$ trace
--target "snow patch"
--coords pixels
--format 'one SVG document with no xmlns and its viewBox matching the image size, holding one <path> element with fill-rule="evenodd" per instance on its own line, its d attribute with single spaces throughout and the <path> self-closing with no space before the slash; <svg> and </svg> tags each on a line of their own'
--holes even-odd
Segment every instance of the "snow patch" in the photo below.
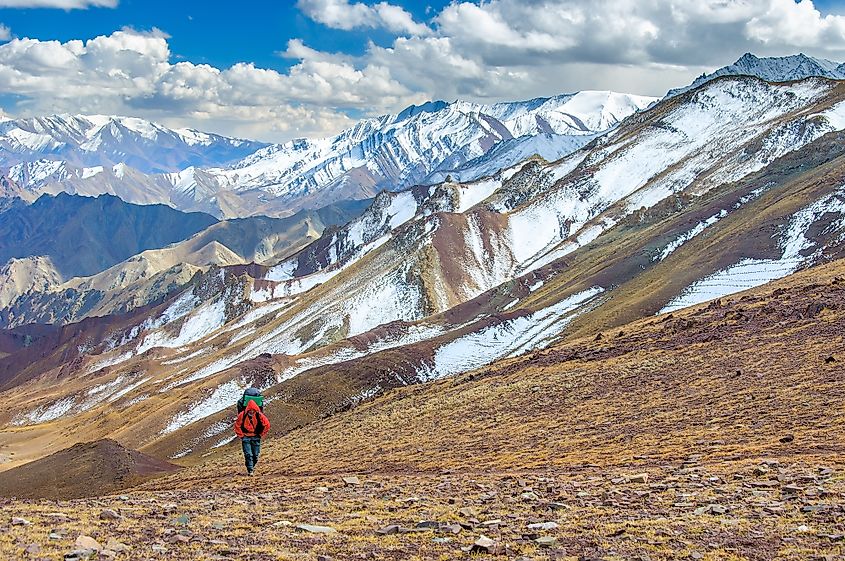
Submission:
<svg viewBox="0 0 845 561">
<path fill-rule="evenodd" d="M 577 310 L 604 291 L 601 287 L 595 287 L 573 295 L 551 306 L 528 315 L 514 318 L 461 337 L 443 345 L 435 351 L 433 364 L 422 368 L 418 373 L 421 380 L 431 380 L 468 371 L 489 364 L 498 359 L 516 356 L 551 343 L 577 315 Z"/>
<path fill-rule="evenodd" d="M 247 386 L 243 381 L 232 380 L 219 386 L 207 397 L 190 405 L 186 411 L 178 413 L 160 433 L 162 435 L 171 433 L 190 424 L 214 414 L 230 406 L 234 405 Z"/>
</svg>

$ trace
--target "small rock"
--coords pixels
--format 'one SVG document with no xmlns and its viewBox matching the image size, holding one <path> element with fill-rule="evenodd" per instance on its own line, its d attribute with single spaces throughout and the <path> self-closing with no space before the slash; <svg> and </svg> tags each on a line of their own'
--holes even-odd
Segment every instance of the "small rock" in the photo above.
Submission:
<svg viewBox="0 0 845 561">
<path fill-rule="evenodd" d="M 99 518 L 103 520 L 119 520 L 123 517 L 113 509 L 103 509 L 99 515 Z"/>
<path fill-rule="evenodd" d="M 435 537 L 432 539 L 432 543 L 436 543 L 441 544 L 451 543 L 452 539 L 453 538 L 445 537 Z"/>
<path fill-rule="evenodd" d="M 542 548 L 549 548 L 554 547 L 557 543 L 556 537 L 548 536 L 542 536 L 534 540 L 534 543 L 538 546 Z"/>
<path fill-rule="evenodd" d="M 130 551 L 131 548 L 127 545 L 119 541 L 114 538 L 110 538 L 106 545 L 106 549 L 111 550 L 117 553 L 122 553 Z"/>
<path fill-rule="evenodd" d="M 473 507 L 464 507 L 458 510 L 458 512 L 460 515 L 466 518 L 471 518 L 479 516 L 477 512 Z"/>
<path fill-rule="evenodd" d="M 336 531 L 334 528 L 326 526 L 315 525 L 305 524 L 300 524 L 296 526 L 296 530 L 309 533 L 328 534 L 335 533 Z"/>
<path fill-rule="evenodd" d="M 22 525 L 23 526 L 31 525 L 32 524 L 29 520 L 22 518 L 18 517 L 14 517 L 12 518 L 11 519 L 11 525 L 16 526 Z"/>
<path fill-rule="evenodd" d="M 470 549 L 470 553 L 479 553 L 496 554 L 501 550 L 497 542 L 483 535 L 481 535 L 474 543 Z"/>
<path fill-rule="evenodd" d="M 646 473 L 640 473 L 642 474 L 638 474 L 628 477 L 629 482 L 634 483 L 647 483 L 648 481 L 648 474 Z"/>
<path fill-rule="evenodd" d="M 356 476 L 344 476 L 342 479 L 345 484 L 349 486 L 355 486 L 360 485 L 360 479 Z"/>
<path fill-rule="evenodd" d="M 333 561 L 333 558 L 327 555 L 318 555 L 317 557 L 317 561 Z"/>
<path fill-rule="evenodd" d="M 80 561 L 84 559 L 88 559 L 94 555 L 94 550 L 88 549 L 78 549 L 64 555 L 63 557 L 64 561 Z"/>
<path fill-rule="evenodd" d="M 780 438 L 779 441 L 780 443 L 784 443 L 784 444 L 793 442 L 795 438 L 793 434 L 787 434 Z"/>
<path fill-rule="evenodd" d="M 193 539 L 189 536 L 184 535 L 180 534 L 176 534 L 171 537 L 169 541 L 173 543 L 188 543 Z"/>
<path fill-rule="evenodd" d="M 557 529 L 559 526 L 556 522 L 551 521 L 547 522 L 528 524 L 527 527 L 529 530 L 540 531 L 545 531 Z"/>
<path fill-rule="evenodd" d="M 39 544 L 35 543 L 30 543 L 24 548 L 24 552 L 29 555 L 33 555 L 37 554 L 41 552 L 41 547 Z"/>
<path fill-rule="evenodd" d="M 456 523 L 445 525 L 440 527 L 440 531 L 455 534 L 459 534 L 463 529 L 461 525 Z"/>
<path fill-rule="evenodd" d="M 400 530 L 400 526 L 396 524 L 392 524 L 381 528 L 376 531 L 377 534 L 382 535 L 389 535 L 398 534 Z"/>
<path fill-rule="evenodd" d="M 539 500 L 539 496 L 536 493 L 532 492 L 525 492 L 520 495 L 523 500 L 527 502 L 533 502 Z"/>
<path fill-rule="evenodd" d="M 82 549 L 88 549 L 100 552 L 103 548 L 98 541 L 93 538 L 89 536 L 83 535 L 79 535 L 75 542 L 75 547 Z"/>
</svg>

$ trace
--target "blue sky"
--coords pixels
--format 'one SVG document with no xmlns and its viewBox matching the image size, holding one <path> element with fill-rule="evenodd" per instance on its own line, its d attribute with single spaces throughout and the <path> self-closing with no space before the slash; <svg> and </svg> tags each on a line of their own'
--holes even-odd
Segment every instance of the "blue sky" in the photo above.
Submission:
<svg viewBox="0 0 845 561">
<path fill-rule="evenodd" d="M 654 96 L 690 82 L 696 75 L 731 63 L 747 51 L 766 57 L 802 53 L 837 60 L 845 59 L 845 0 L 701 0 L 685 2 L 670 0 L 508 0 L 468 1 L 346 0 L 248 1 L 237 4 L 220 0 L 0 0 L 0 111 L 11 117 L 58 113 L 99 113 L 133 115 L 153 119 L 172 126 L 189 126 L 232 135 L 279 141 L 302 136 L 326 136 L 352 125 L 357 118 L 398 111 L 410 104 L 436 99 L 490 102 L 531 98 L 586 89 L 611 90 Z"/>
<path fill-rule="evenodd" d="M 121 0 L 116 8 L 97 7 L 69 10 L 45 8 L 0 8 L 0 22 L 10 27 L 15 35 L 46 40 L 88 39 L 126 27 L 144 30 L 159 28 L 170 36 L 169 42 L 175 60 L 183 59 L 225 68 L 239 62 L 253 62 L 262 67 L 284 70 L 296 63 L 278 55 L 290 38 L 298 38 L 323 50 L 360 55 L 364 53 L 368 40 L 388 46 L 394 38 L 393 34 L 377 29 L 343 31 L 330 29 L 307 18 L 292 1 L 250 0 L 239 4 L 224 0 Z M 391 3 L 401 6 L 421 22 L 428 19 L 448 4 L 448 0 L 435 0 L 428 2 L 412 2 L 398 0 Z"/>
</svg>

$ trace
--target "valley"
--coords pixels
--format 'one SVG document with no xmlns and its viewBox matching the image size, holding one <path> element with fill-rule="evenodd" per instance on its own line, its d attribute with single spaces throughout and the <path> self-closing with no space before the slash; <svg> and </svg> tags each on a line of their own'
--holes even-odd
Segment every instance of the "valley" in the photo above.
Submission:
<svg viewBox="0 0 845 561">
<path fill-rule="evenodd" d="M 747 55 L 659 98 L 596 90 L 510 102 L 430 101 L 384 116 L 363 118 L 334 136 L 271 144 L 161 125 L 135 117 L 65 115 L 0 121 L 0 493 L 0 552 L 9 558 L 350 559 L 574 559 L 836 560 L 845 554 L 842 418 L 845 286 L 845 65 L 802 55 L 766 58 Z M 262 391 L 272 424 L 255 477 L 245 476 L 233 425 L 235 401 L 251 386 Z"/>
</svg>

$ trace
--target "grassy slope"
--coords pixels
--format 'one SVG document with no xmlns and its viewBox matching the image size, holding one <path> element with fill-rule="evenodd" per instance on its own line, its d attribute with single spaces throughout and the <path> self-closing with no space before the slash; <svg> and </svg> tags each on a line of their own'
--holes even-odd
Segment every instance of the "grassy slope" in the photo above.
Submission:
<svg viewBox="0 0 845 561">
<path fill-rule="evenodd" d="M 845 466 L 842 461 L 845 387 L 841 364 L 845 357 L 845 261 L 838 260 L 750 292 L 668 316 L 650 317 L 591 338 L 583 338 L 452 379 L 401 389 L 267 443 L 257 478 L 243 478 L 237 448 L 226 449 L 227 456 L 142 486 L 126 499 L 112 498 L 65 503 L 17 502 L 0 506 L 8 516 L 28 516 L 34 525 L 14 527 L 0 539 L 0 551 L 15 556 L 27 542 L 38 542 L 49 554 L 69 550 L 76 533 L 90 534 L 104 542 L 115 537 L 134 546 L 133 555 L 150 555 L 152 544 L 160 544 L 182 559 L 200 559 L 212 554 L 248 559 L 314 559 L 323 554 L 339 559 L 456 559 L 481 534 L 492 536 L 509 556 L 531 559 L 665 559 L 702 558 L 709 560 L 834 559 L 843 553 Z M 374 530 L 392 521 L 407 526 L 431 519 L 466 525 L 457 535 L 427 532 L 380 536 Z M 49 512 L 65 512 L 67 540 L 45 540 L 47 526 L 55 525 Z M 295 532 L 290 523 L 326 523 L 339 531 L 327 537 Z M 117 523 L 96 519 L 104 505 L 121 510 L 125 518 Z M 530 531 L 527 523 L 557 521 L 559 529 Z M 553 548 L 540 548 L 531 540 L 539 534 L 556 538 Z M 340 474 L 361 473 L 361 485 L 344 486 Z M 648 482 L 631 481 L 629 475 L 647 472 Z M 188 516 L 187 529 L 177 517 Z M 182 531 L 186 544 L 173 537 Z"/>
</svg>

